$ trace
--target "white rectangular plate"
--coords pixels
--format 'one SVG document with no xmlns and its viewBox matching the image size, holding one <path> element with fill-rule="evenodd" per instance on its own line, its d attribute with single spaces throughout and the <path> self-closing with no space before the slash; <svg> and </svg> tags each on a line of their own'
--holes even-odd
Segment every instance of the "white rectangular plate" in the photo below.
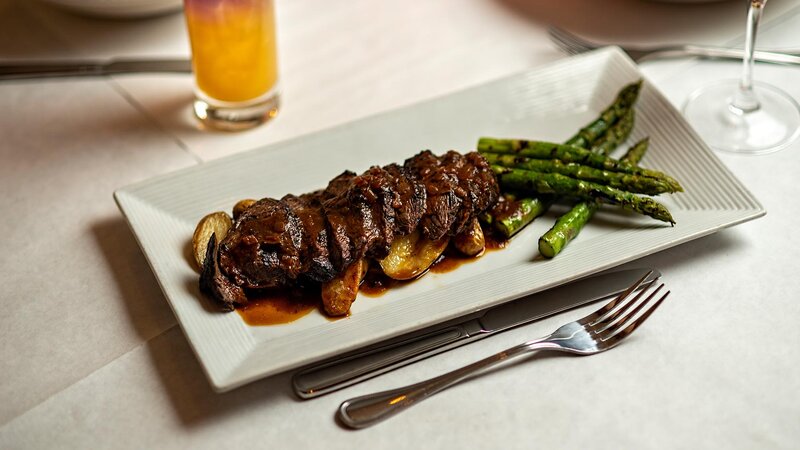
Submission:
<svg viewBox="0 0 800 450">
<path fill-rule="evenodd" d="M 247 326 L 237 313 L 219 313 L 198 291 L 198 277 L 190 261 L 190 238 L 200 217 L 215 210 L 229 211 L 235 202 L 244 198 L 276 197 L 315 190 L 345 169 L 361 172 L 370 166 L 399 162 L 425 148 L 440 153 L 450 149 L 473 150 L 479 136 L 512 137 L 563 141 L 599 113 L 625 84 L 643 78 L 635 65 L 619 49 L 609 48 L 364 120 L 198 166 L 120 189 L 114 196 L 138 240 L 176 316 L 215 389 L 225 391 L 244 383 L 559 285 L 763 215 L 763 207 L 708 149 L 667 100 L 648 83 L 644 84 L 637 107 L 637 120 L 631 142 L 650 135 L 652 145 L 641 165 L 669 173 L 680 180 L 687 192 L 660 197 L 678 221 L 675 227 L 615 210 L 601 211 L 570 246 L 553 261 L 538 256 L 536 240 L 552 223 L 555 212 L 528 227 L 504 250 L 492 252 L 447 274 L 432 274 L 377 298 L 359 297 L 347 319 L 330 321 L 315 312 L 289 324 L 260 327 Z"/>
</svg>

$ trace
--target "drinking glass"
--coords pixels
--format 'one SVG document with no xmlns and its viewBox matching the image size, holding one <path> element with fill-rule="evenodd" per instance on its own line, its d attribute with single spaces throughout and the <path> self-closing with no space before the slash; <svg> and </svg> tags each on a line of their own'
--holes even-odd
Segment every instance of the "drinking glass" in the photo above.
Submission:
<svg viewBox="0 0 800 450">
<path fill-rule="evenodd" d="M 767 0 L 747 0 L 750 4 L 748 11 L 745 50 L 741 79 L 719 82 L 699 89 L 690 95 L 683 111 L 687 119 L 706 142 L 714 149 L 742 154 L 761 154 L 776 151 L 784 148 L 797 138 L 800 131 L 800 105 L 790 96 L 778 88 L 765 83 L 753 82 L 754 53 L 757 30 Z"/>
<path fill-rule="evenodd" d="M 194 113 L 201 122 L 211 128 L 225 130 L 242 130 L 262 124 L 277 115 L 279 103 L 277 51 L 274 7 L 273 0 L 184 0 L 184 11 L 191 44 L 195 87 Z"/>
</svg>

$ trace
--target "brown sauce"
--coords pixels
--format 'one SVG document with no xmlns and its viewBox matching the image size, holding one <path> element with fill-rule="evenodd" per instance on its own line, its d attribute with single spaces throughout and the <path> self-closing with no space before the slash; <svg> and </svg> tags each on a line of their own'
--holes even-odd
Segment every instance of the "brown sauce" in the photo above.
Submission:
<svg viewBox="0 0 800 450">
<path fill-rule="evenodd" d="M 318 309 L 324 314 L 319 289 L 298 289 L 281 289 L 261 290 L 247 297 L 251 299 L 248 304 L 237 308 L 237 311 L 246 323 L 250 325 L 272 325 L 289 323 L 299 319 Z M 450 246 L 445 252 L 427 271 L 410 280 L 396 280 L 388 277 L 381 270 L 378 264 L 371 264 L 363 282 L 359 288 L 359 296 L 374 297 L 379 297 L 394 288 L 408 284 L 423 276 L 429 271 L 435 273 L 446 273 L 454 270 L 463 265 L 477 260 L 488 251 L 498 250 L 506 247 L 509 241 L 496 234 L 484 229 L 485 241 L 485 250 L 475 257 L 463 256 Z M 326 316 L 330 320 L 337 320 L 350 316 L 334 317 Z"/>
<path fill-rule="evenodd" d="M 520 209 L 519 206 L 519 202 L 503 195 L 501 195 L 495 205 L 491 210 L 491 215 L 497 220 L 507 219 L 519 213 Z"/>
<path fill-rule="evenodd" d="M 492 230 L 488 230 L 484 229 L 485 245 L 485 251 L 492 251 L 502 249 L 508 245 L 510 241 L 503 236 L 499 235 L 496 231 Z"/>
<path fill-rule="evenodd" d="M 391 289 L 410 283 L 419 277 L 408 280 L 398 280 L 390 278 L 382 272 L 377 264 L 370 264 L 369 269 L 362 283 L 359 288 L 359 295 L 364 295 L 368 297 L 378 297 L 384 294 Z M 424 275 L 424 271 L 420 276 Z"/>
<path fill-rule="evenodd" d="M 250 325 L 272 325 L 290 323 L 303 317 L 320 306 L 320 295 L 317 289 L 295 289 L 291 290 L 279 289 L 261 290 L 255 295 L 249 295 L 250 300 L 246 305 L 237 307 L 237 311 L 246 323 Z"/>
<path fill-rule="evenodd" d="M 429 271 L 433 273 L 445 273 L 453 271 L 462 265 L 479 259 L 485 252 L 485 250 L 476 256 L 472 257 L 461 255 L 449 249 L 430 267 Z"/>
</svg>

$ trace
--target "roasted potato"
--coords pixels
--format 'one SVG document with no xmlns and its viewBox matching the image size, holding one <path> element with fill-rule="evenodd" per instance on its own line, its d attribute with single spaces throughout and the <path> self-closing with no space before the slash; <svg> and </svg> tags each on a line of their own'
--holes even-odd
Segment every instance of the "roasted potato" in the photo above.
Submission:
<svg viewBox="0 0 800 450">
<path fill-rule="evenodd" d="M 244 199 L 237 202 L 234 206 L 232 211 L 234 220 L 237 220 L 242 213 L 248 208 L 254 204 L 258 200 L 250 199 Z"/>
<path fill-rule="evenodd" d="M 345 315 L 349 312 L 351 305 L 355 300 L 357 295 L 360 284 L 367 271 L 368 263 L 366 259 L 362 259 L 352 264 L 348 267 L 338 276 L 332 280 L 322 284 L 321 294 L 324 309 L 328 315 L 335 316 Z"/>
<path fill-rule="evenodd" d="M 410 234 L 396 237 L 391 246 L 389 255 L 378 262 L 384 273 L 391 278 L 398 280 L 405 280 L 412 279 L 422 274 L 436 261 L 446 248 L 449 241 L 448 236 L 434 242 L 424 237 L 418 229 Z"/>
<path fill-rule="evenodd" d="M 230 216 L 226 213 L 221 211 L 208 214 L 199 221 L 192 238 L 193 253 L 198 269 L 202 270 L 209 240 L 212 234 L 216 234 L 217 243 L 222 241 L 232 226 L 232 221 Z"/>
<path fill-rule="evenodd" d="M 483 231 L 477 218 L 472 220 L 472 222 L 464 231 L 453 238 L 453 244 L 456 249 L 465 255 L 470 256 L 478 256 L 485 248 L 485 239 Z"/>
</svg>

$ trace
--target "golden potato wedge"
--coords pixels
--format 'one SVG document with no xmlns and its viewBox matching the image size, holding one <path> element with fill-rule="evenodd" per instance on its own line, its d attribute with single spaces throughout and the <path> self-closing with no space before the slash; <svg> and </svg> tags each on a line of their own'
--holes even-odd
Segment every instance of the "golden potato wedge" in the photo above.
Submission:
<svg viewBox="0 0 800 450">
<path fill-rule="evenodd" d="M 453 245 L 457 250 L 467 256 L 478 256 L 485 248 L 485 237 L 483 231 L 477 218 L 475 218 L 465 230 L 453 238 Z"/>
<path fill-rule="evenodd" d="M 219 211 L 209 214 L 202 218 L 199 222 L 194 232 L 192 239 L 193 252 L 197 268 L 202 270 L 206 253 L 207 245 L 212 234 L 216 234 L 216 239 L 218 243 L 224 239 L 232 225 L 231 217 L 227 213 Z"/>
<path fill-rule="evenodd" d="M 424 238 L 418 229 L 410 234 L 396 237 L 391 246 L 389 255 L 378 262 L 386 275 L 397 280 L 406 280 L 415 278 L 423 273 L 436 261 L 446 248 L 449 241 L 448 237 L 435 241 Z"/>
<path fill-rule="evenodd" d="M 322 284 L 321 294 L 322 298 L 323 306 L 327 314 L 334 316 L 339 316 L 346 315 L 349 311 L 352 304 L 356 298 L 360 284 L 367 271 L 368 263 L 366 259 L 362 259 L 352 264 L 348 267 L 338 276 L 332 280 Z"/>
<path fill-rule="evenodd" d="M 237 220 L 242 213 L 248 208 L 258 201 L 254 199 L 244 199 L 237 202 L 234 206 L 232 211 L 234 220 Z"/>
</svg>

